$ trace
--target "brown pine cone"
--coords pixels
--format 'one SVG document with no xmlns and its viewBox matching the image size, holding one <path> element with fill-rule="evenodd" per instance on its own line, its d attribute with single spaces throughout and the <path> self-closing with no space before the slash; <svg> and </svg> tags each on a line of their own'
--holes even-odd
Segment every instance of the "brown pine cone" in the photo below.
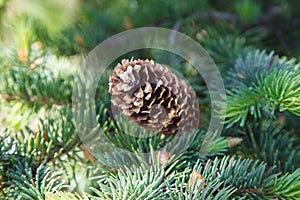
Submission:
<svg viewBox="0 0 300 200">
<path fill-rule="evenodd" d="M 199 108 L 196 94 L 192 88 L 182 79 L 178 77 L 167 67 L 165 67 L 151 60 L 124 60 L 116 66 L 109 81 L 109 91 L 113 96 L 112 103 L 121 110 L 122 113 L 130 118 L 134 122 L 143 127 L 149 130 L 165 134 L 167 136 L 173 135 L 177 132 L 184 133 L 190 132 L 194 130 L 198 127 L 199 117 Z"/>
</svg>

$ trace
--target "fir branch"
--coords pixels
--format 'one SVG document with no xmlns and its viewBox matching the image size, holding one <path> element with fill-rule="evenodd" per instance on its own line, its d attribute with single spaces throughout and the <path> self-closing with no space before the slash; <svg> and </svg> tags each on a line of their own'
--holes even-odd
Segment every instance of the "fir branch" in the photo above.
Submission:
<svg viewBox="0 0 300 200">
<path fill-rule="evenodd" d="M 79 146 L 82 142 L 75 130 L 72 120 L 71 110 L 67 109 L 62 109 L 55 118 L 51 117 L 46 118 L 46 120 L 40 120 L 41 124 L 38 131 L 34 131 L 28 128 L 27 127 L 27 132 L 23 131 L 19 134 L 10 135 L 8 139 L 3 140 L 0 144 L 3 147 L 1 152 L 3 163 L 3 167 L 1 171 L 1 180 L 3 177 L 4 185 L 0 185 L 9 189 L 15 188 L 15 195 L 22 194 L 22 198 L 29 199 L 37 199 L 35 198 L 43 199 L 46 191 L 55 191 L 59 189 L 56 186 L 53 190 L 47 189 L 59 183 L 55 178 L 51 176 L 52 171 L 48 173 L 49 170 L 43 165 L 53 163 L 58 166 L 61 157 L 65 155 L 71 155 L 75 148 Z M 34 182 L 39 179 L 37 176 L 45 177 L 40 173 L 44 173 L 45 171 L 47 178 L 44 183 Z M 9 160 L 5 161 L 7 156 L 10 151 L 12 154 Z M 5 142 L 10 145 L 3 146 Z M 40 186 L 42 191 L 38 192 Z M 45 185 L 49 183 L 49 187 Z M 25 174 L 24 177 L 20 174 Z M 41 175 L 35 175 L 36 173 Z"/>
<path fill-rule="evenodd" d="M 283 198 L 284 199 L 299 199 L 300 197 L 300 169 L 297 169 L 296 171 L 291 174 L 288 173 L 283 176 L 277 180 L 271 192 Z"/>
<path fill-rule="evenodd" d="M 226 199 L 231 196 L 234 190 L 232 187 L 223 187 L 223 184 L 217 180 L 208 185 L 205 185 L 204 189 L 197 183 L 192 183 L 190 187 L 189 181 L 191 178 L 191 170 L 187 168 L 182 172 L 176 172 L 172 173 L 167 176 L 165 175 L 163 168 L 155 169 L 151 168 L 145 171 L 143 168 L 132 168 L 131 169 L 121 170 L 115 175 L 106 175 L 101 177 L 101 181 L 99 181 L 100 187 L 99 189 L 94 189 L 95 194 L 92 199 L 125 199 L 123 198 L 133 199 L 173 199 Z"/>
<path fill-rule="evenodd" d="M 164 171 L 161 169 L 157 171 L 150 169 L 149 171 L 145 171 L 139 167 L 135 169 L 128 169 L 124 171 L 120 170 L 116 175 L 107 177 L 107 176 L 103 177 L 99 183 L 99 189 L 93 189 L 94 193 L 98 196 L 94 197 L 94 198 L 98 197 L 102 199 L 125 199 L 123 198 L 130 199 L 161 199 L 163 196 L 163 188 L 166 186 L 163 182 L 164 175 Z"/>
<path fill-rule="evenodd" d="M 272 122 L 268 120 L 261 120 L 257 122 L 248 123 L 244 129 L 243 127 L 243 133 L 244 133 L 242 145 L 240 147 L 243 153 L 250 157 L 254 158 L 259 159 L 267 163 L 269 167 L 276 166 L 275 171 L 284 172 L 292 172 L 296 169 L 300 167 L 300 152 L 299 139 L 292 135 L 281 127 Z"/>
<path fill-rule="evenodd" d="M 59 191 L 57 192 L 47 192 L 46 195 L 46 200 L 90 200 L 90 199 L 86 194 L 80 195 L 76 193 L 66 192 Z"/>
<path fill-rule="evenodd" d="M 12 195 L 17 199 L 26 199 L 30 200 L 34 199 L 45 200 L 45 193 L 48 192 L 59 190 L 63 188 L 63 183 L 59 179 L 59 174 L 55 173 L 46 166 L 40 165 L 35 171 L 33 170 L 35 167 L 32 168 L 32 164 L 26 161 L 23 163 L 19 162 L 17 165 L 15 170 L 10 170 L 9 176 L 12 180 Z"/>
<path fill-rule="evenodd" d="M 235 60 L 242 54 L 247 54 L 245 53 L 252 49 L 251 48 L 247 43 L 247 39 L 245 36 L 241 36 L 235 33 L 236 34 L 228 34 L 227 31 L 220 32 L 215 30 L 216 29 L 209 29 L 203 33 L 206 33 L 200 37 L 200 42 L 208 52 L 210 56 L 214 59 L 214 61 L 220 69 L 222 73 L 223 72 L 227 71 L 232 65 L 234 65 Z"/>
<path fill-rule="evenodd" d="M 15 100 L 20 100 L 25 102 L 45 105 L 62 104 L 66 104 L 71 102 L 72 87 L 73 81 L 73 76 L 66 76 L 66 77 L 59 75 L 57 78 L 51 70 L 44 68 L 37 70 L 32 70 L 27 67 L 13 67 L 6 69 L 1 69 L 0 74 L 0 93 L 3 98 L 8 101 Z"/>
<path fill-rule="evenodd" d="M 200 199 L 204 200 L 209 199 L 230 199 L 235 190 L 232 186 L 224 186 L 224 183 L 218 179 L 208 182 L 202 176 L 202 175 L 193 169 L 186 168 L 183 172 L 178 173 L 173 177 L 171 179 L 171 183 L 167 181 L 167 190 L 165 191 L 166 199 L 174 199 L 172 200 L 179 199 Z M 199 162 L 195 165 L 198 166 Z"/>
<path fill-rule="evenodd" d="M 252 117 L 259 119 L 263 116 L 274 118 L 274 113 L 280 111 L 278 112 L 288 111 L 296 115 L 300 116 L 300 99 L 299 101 L 300 93 L 300 74 L 299 69 L 300 65 L 296 63 L 296 59 L 291 59 L 289 60 L 285 57 L 280 58 L 274 55 L 274 51 L 268 54 L 264 51 L 257 50 L 254 52 L 249 52 L 245 58 L 240 56 L 236 63 L 234 70 L 230 71 L 229 74 L 230 84 L 227 85 L 232 89 L 228 90 L 226 115 L 228 127 L 236 123 L 240 123 L 240 126 L 244 126 L 246 120 Z M 225 113 L 225 109 L 221 112 Z"/>
<path fill-rule="evenodd" d="M 26 131 L 21 131 L 21 135 L 17 136 L 18 142 L 23 143 L 22 147 L 22 151 L 25 156 L 32 158 L 39 164 L 44 163 L 52 162 L 63 155 L 70 153 L 73 149 L 81 144 L 81 141 L 79 137 L 78 133 L 75 129 L 72 119 L 72 115 L 70 109 L 66 108 L 58 111 L 58 115 L 55 117 L 48 117 L 45 119 L 40 119 L 40 125 L 38 131 L 34 131 L 28 127 Z"/>
<path fill-rule="evenodd" d="M 258 80 L 258 91 L 260 95 L 265 94 L 265 98 L 263 103 L 268 103 L 270 106 L 273 112 L 278 105 L 279 107 L 279 111 L 282 112 L 286 110 L 300 117 L 300 73 L 299 68 L 296 72 L 292 72 L 285 70 L 281 70 L 277 72 L 275 70 L 271 72 L 269 76 L 265 77 L 261 76 Z"/>
<path fill-rule="evenodd" d="M 221 159 L 221 160 L 217 158 L 212 161 L 208 162 L 204 168 L 201 164 L 195 167 L 195 170 L 201 174 L 202 174 L 206 184 L 208 184 L 212 181 L 219 179 L 220 181 L 224 181 L 224 186 L 232 186 L 236 189 L 231 198 L 235 197 L 239 198 L 258 199 L 256 198 L 269 199 L 280 198 L 295 199 L 299 196 L 299 192 L 294 192 L 297 187 L 299 187 L 300 182 L 298 176 L 299 178 L 299 170 L 297 170 L 293 173 L 280 177 L 280 174 L 270 173 L 273 171 L 266 167 L 265 163 L 260 162 L 248 159 L 236 158 L 227 156 Z M 288 177 L 296 177 L 288 180 Z"/>
<path fill-rule="evenodd" d="M 200 129 L 192 133 L 173 138 L 166 138 L 161 135 L 150 132 L 126 120 L 126 117 L 120 116 L 119 120 L 117 120 L 118 127 L 114 121 L 110 120 L 110 125 L 105 130 L 105 136 L 109 140 L 101 140 L 102 148 L 94 153 L 101 165 L 106 166 L 102 171 L 108 171 L 109 173 L 116 169 L 109 169 L 109 167 L 113 168 L 119 166 L 131 166 L 132 164 L 139 165 L 146 163 L 150 166 L 154 163 L 148 161 L 153 153 L 152 151 L 160 152 L 164 156 L 168 155 L 163 162 L 168 166 L 172 166 L 176 163 L 178 163 L 173 170 L 182 170 L 188 166 L 195 164 L 196 160 L 201 157 L 203 160 L 217 156 L 225 155 L 228 150 L 228 140 L 223 137 L 218 138 L 213 134 L 205 134 L 205 130 Z M 139 157 L 144 154 L 148 154 L 145 158 Z M 140 137 L 134 137 L 131 133 L 135 134 Z"/>
<path fill-rule="evenodd" d="M 8 187 L 9 185 L 8 181 L 9 179 L 7 175 L 10 168 L 13 167 L 12 160 L 14 160 L 19 150 L 19 148 L 14 140 L 10 136 L 11 133 L 7 130 L 2 131 L 0 133 L 0 190 L 2 194 L 4 188 Z"/>
<path fill-rule="evenodd" d="M 263 114 L 267 117 L 272 117 L 276 111 L 278 112 L 288 111 L 300 117 L 300 70 L 292 71 L 285 69 L 279 70 L 273 69 L 271 73 L 267 76 L 261 75 L 257 78 L 257 84 L 254 84 L 248 87 L 244 86 L 238 90 L 239 89 L 234 89 L 227 97 L 227 109 L 222 111 L 225 113 L 226 111 L 226 122 L 230 127 L 235 123 L 239 122 L 240 126 L 244 126 L 246 120 L 249 116 L 253 117 L 257 119 L 261 118 Z"/>
<path fill-rule="evenodd" d="M 240 88 L 245 85 L 249 88 L 254 82 L 256 85 L 260 77 L 267 77 L 271 72 L 283 70 L 283 69 L 291 71 L 296 71 L 299 69 L 300 65 L 295 59 L 289 59 L 286 57 L 281 57 L 281 58 L 272 51 L 268 53 L 264 50 L 257 50 L 253 51 L 249 51 L 246 55 L 240 54 L 236 61 L 233 69 L 228 72 L 228 78 L 226 78 L 227 86 L 230 88 Z"/>
</svg>

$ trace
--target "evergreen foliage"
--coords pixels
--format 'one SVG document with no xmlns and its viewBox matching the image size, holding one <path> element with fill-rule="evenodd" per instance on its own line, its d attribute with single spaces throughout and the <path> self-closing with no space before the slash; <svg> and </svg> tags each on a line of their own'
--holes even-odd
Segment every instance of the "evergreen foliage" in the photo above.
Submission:
<svg viewBox="0 0 300 200">
<path fill-rule="evenodd" d="M 74 1 L 64 5 L 58 1 L 26 1 L 26 7 L 18 6 L 21 0 L 1 0 L 0 5 L 0 53 L 0 199 L 92 200 L 101 199 L 258 199 L 300 199 L 300 144 L 299 133 L 300 105 L 299 20 L 300 3 L 293 1 L 233 1 L 224 8 L 224 1 L 170 1 L 152 0 L 148 1 L 132 0 L 103 1 L 97 0 Z M 160 63 L 171 66 L 189 82 L 197 94 L 201 112 L 199 128 L 193 133 L 177 138 L 172 138 L 151 132 L 133 123 L 124 115 L 114 116 L 111 106 L 111 97 L 108 92 L 108 79 L 117 59 L 105 73 L 103 83 L 98 83 L 95 96 L 80 96 L 84 101 L 75 108 L 72 94 L 84 83 L 77 75 L 77 70 L 86 54 L 106 38 L 119 32 L 142 26 L 156 26 L 170 28 L 187 34 L 204 47 L 215 62 L 222 76 L 226 90 L 226 101 L 217 103 L 225 106 L 218 111 L 225 119 L 225 126 L 220 137 L 213 133 L 207 133 L 211 112 L 210 95 L 202 78 L 187 61 L 165 52 L 150 49 L 131 52 L 121 58 L 158 59 Z M 91 150 L 84 141 L 92 141 L 103 148 Z M 94 120 L 90 110 L 97 116 Z M 56 18 L 60 23 L 54 24 Z"/>
</svg>

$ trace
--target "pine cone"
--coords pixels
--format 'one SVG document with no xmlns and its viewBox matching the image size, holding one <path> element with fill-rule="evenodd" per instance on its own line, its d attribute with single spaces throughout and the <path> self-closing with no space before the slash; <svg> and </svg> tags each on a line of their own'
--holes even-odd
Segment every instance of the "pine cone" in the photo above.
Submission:
<svg viewBox="0 0 300 200">
<path fill-rule="evenodd" d="M 165 134 L 167 137 L 179 132 L 184 133 L 193 131 L 198 127 L 199 115 L 199 108 L 196 95 L 192 88 L 182 79 L 173 74 L 170 69 L 152 61 L 139 59 L 137 60 L 122 60 L 122 62 L 116 66 L 109 81 L 109 91 L 113 96 L 112 103 L 121 110 L 123 114 L 129 117 L 132 121 L 148 130 Z"/>
</svg>

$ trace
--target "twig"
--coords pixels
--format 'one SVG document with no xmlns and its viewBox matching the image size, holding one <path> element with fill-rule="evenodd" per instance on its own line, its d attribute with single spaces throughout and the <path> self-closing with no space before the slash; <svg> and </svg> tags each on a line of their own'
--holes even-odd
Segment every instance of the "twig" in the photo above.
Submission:
<svg viewBox="0 0 300 200">
<path fill-rule="evenodd" d="M 231 21 L 238 21 L 239 17 L 231 13 L 227 13 L 223 12 L 213 11 L 214 12 L 210 12 L 202 13 L 197 12 L 193 14 L 192 14 L 191 18 L 197 19 L 198 18 L 206 18 L 216 20 L 216 19 L 220 20 Z"/>
</svg>

